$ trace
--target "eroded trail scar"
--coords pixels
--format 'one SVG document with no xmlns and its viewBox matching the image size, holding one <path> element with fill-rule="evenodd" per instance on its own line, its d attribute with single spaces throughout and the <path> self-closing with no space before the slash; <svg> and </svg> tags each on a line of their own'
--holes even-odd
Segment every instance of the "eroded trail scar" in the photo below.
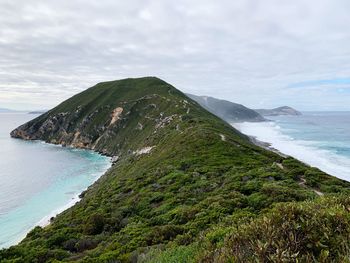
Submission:
<svg viewBox="0 0 350 263">
<path fill-rule="evenodd" d="M 123 109 L 124 108 L 118 107 L 114 109 L 111 115 L 112 119 L 111 120 L 110 125 L 112 125 L 117 121 L 119 120 L 121 113 L 122 115 Z"/>
<path fill-rule="evenodd" d="M 306 184 L 306 180 L 303 176 L 300 178 L 300 182 L 298 183 L 299 185 L 300 186 L 304 188 L 309 188 Z M 310 189 L 315 192 L 318 196 L 322 196 L 325 194 L 315 189 L 311 188 Z"/>
</svg>

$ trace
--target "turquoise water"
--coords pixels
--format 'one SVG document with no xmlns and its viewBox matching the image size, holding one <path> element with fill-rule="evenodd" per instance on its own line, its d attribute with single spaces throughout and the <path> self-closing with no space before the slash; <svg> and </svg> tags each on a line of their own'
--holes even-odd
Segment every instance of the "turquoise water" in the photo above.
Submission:
<svg viewBox="0 0 350 263">
<path fill-rule="evenodd" d="M 302 116 L 295 117 L 289 116 L 281 116 L 272 118 L 281 129 L 282 132 L 296 139 L 310 142 L 319 149 L 327 150 L 331 153 L 337 154 L 343 156 L 350 157 L 350 112 L 304 112 Z"/>
<path fill-rule="evenodd" d="M 18 242 L 36 225 L 44 225 L 48 223 L 49 218 L 69 207 L 78 201 L 78 195 L 90 185 L 110 167 L 110 159 L 90 151 L 67 148 L 47 144 L 37 141 L 31 142 L 10 138 L 9 134 L 11 130 L 23 123 L 37 116 L 28 114 L 9 114 L 1 113 L 0 118 L 0 168 L 0 247 L 7 247 Z"/>
<path fill-rule="evenodd" d="M 285 116 L 269 117 L 270 122 L 258 123 L 249 123 L 235 124 L 233 125 L 246 134 L 251 135 L 262 141 L 269 142 L 273 148 L 277 149 L 284 153 L 294 157 L 339 178 L 350 181 L 350 112 L 303 112 L 303 116 Z"/>
</svg>

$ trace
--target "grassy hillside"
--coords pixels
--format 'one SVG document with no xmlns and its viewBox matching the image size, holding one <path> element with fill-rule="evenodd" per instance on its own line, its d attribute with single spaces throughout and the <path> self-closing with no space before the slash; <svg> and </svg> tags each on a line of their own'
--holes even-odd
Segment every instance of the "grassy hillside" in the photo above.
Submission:
<svg viewBox="0 0 350 263">
<path fill-rule="evenodd" d="M 284 225 L 278 218 L 284 216 L 283 208 L 303 206 L 303 201 L 310 205 L 305 207 L 303 211 L 320 215 L 318 223 L 332 230 L 337 227 L 336 219 L 340 218 L 345 229 L 349 224 L 345 201 L 327 203 L 329 197 L 319 197 L 320 192 L 326 196 L 337 193 L 348 193 L 350 184 L 301 163 L 292 158 L 285 158 L 253 145 L 248 138 L 165 82 L 156 78 L 140 78 L 101 83 L 75 96 L 34 120 L 21 126 L 11 133 L 13 137 L 28 139 L 40 139 L 53 143 L 93 149 L 115 157 L 116 162 L 111 169 L 83 194 L 81 201 L 52 220 L 51 224 L 45 228 L 35 227 L 19 245 L 0 251 L 1 262 L 180 262 L 226 262 L 234 258 L 245 263 L 253 258 L 270 260 L 269 255 L 277 253 L 275 248 L 284 247 L 287 241 L 281 235 L 277 245 L 268 250 L 261 250 L 259 240 L 265 241 L 270 232 L 264 232 L 259 220 L 270 218 L 278 211 L 276 219 L 270 226 Z M 322 242 L 321 249 L 313 249 L 312 241 L 310 249 L 293 247 L 293 255 L 286 254 L 286 260 L 297 257 L 306 258 L 308 253 L 315 259 L 326 256 L 327 251 L 335 248 L 335 240 L 341 240 L 348 232 L 337 232 L 327 231 L 332 242 Z M 306 235 L 318 236 L 323 228 L 296 227 L 299 213 L 296 208 L 286 222 Z M 337 253 L 348 253 L 345 246 L 337 247 Z M 323 221 L 323 213 L 329 209 L 330 213 Z M 254 242 L 249 242 L 250 233 L 254 234 Z M 336 254 L 328 253 L 328 257 L 336 259 Z M 323 209 L 316 209 L 320 201 Z M 249 251 L 258 251 L 256 256 Z M 277 204 L 289 202 L 286 206 Z M 337 214 L 341 210 L 341 218 Z"/>
</svg>

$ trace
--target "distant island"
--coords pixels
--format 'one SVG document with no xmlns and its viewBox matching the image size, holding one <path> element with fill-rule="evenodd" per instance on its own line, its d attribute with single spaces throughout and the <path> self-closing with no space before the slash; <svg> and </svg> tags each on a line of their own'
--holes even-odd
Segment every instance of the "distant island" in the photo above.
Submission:
<svg viewBox="0 0 350 263">
<path fill-rule="evenodd" d="M 43 113 L 47 112 L 47 110 L 37 110 L 35 111 L 31 111 L 27 113 L 29 114 L 45 114 Z"/>
<path fill-rule="evenodd" d="M 18 110 L 11 109 L 5 108 L 0 108 L 0 113 L 25 113 L 27 112 L 29 114 L 42 114 L 46 112 L 48 110 L 36 110 L 32 111 Z"/>
<path fill-rule="evenodd" d="M 18 111 L 6 108 L 0 108 L 0 113 L 11 113 L 16 112 Z"/>
<path fill-rule="evenodd" d="M 277 116 L 284 115 L 295 116 L 299 116 L 303 114 L 291 107 L 287 106 L 283 106 L 281 107 L 280 107 L 272 109 L 256 109 L 254 110 L 263 116 Z"/>
</svg>

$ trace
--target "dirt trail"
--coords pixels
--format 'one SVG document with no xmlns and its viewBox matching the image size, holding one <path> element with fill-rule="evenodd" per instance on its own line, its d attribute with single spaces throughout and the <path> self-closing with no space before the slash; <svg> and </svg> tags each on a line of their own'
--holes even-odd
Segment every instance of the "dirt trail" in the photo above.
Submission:
<svg viewBox="0 0 350 263">
<path fill-rule="evenodd" d="M 298 183 L 301 187 L 305 188 L 309 188 L 310 187 L 306 186 L 306 180 L 303 176 L 300 178 L 300 182 Z M 322 196 L 325 194 L 315 189 L 310 188 L 312 189 L 310 190 L 313 190 L 318 196 Z"/>
</svg>

